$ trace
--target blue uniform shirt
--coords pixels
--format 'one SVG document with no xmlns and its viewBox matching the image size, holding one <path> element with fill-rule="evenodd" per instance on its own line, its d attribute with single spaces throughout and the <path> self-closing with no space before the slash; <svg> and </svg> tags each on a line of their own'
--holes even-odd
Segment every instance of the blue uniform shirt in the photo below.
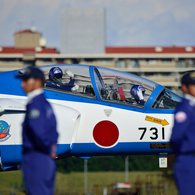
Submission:
<svg viewBox="0 0 195 195">
<path fill-rule="evenodd" d="M 195 152 L 195 98 L 189 95 L 185 95 L 181 103 L 179 103 L 175 111 L 174 120 L 174 126 L 173 128 L 171 137 L 170 142 L 174 152 L 176 155 L 183 154 L 191 154 Z"/>
<path fill-rule="evenodd" d="M 43 93 L 39 93 L 39 94 L 33 97 L 27 105 L 26 108 L 26 114 L 25 119 L 23 123 L 23 151 L 36 150 L 48 154 L 50 154 L 52 144 L 56 144 L 57 142 L 58 134 L 56 128 L 56 120 L 51 106 L 44 96 Z"/>
</svg>

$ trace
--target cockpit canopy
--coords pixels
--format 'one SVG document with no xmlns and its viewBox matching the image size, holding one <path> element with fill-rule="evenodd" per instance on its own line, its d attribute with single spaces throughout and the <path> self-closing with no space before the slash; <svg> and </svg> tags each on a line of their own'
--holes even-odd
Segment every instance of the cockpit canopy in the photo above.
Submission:
<svg viewBox="0 0 195 195">
<path fill-rule="evenodd" d="M 81 96 L 87 98 L 95 99 L 107 102 L 142 108 L 144 107 L 148 100 L 153 101 L 151 108 L 154 109 L 175 109 L 177 103 L 181 101 L 181 97 L 177 95 L 164 87 L 155 97 L 153 93 L 159 84 L 135 75 L 119 71 L 105 68 L 101 67 L 96 67 L 84 65 L 54 65 L 52 66 L 47 66 L 41 67 L 44 73 L 46 82 L 45 83 L 44 90 L 56 91 L 62 93 L 71 94 L 77 96 Z M 54 67 L 60 67 L 63 73 L 60 83 L 53 83 L 59 85 L 56 87 L 53 86 L 46 83 L 51 82 L 49 78 L 49 70 Z M 68 91 L 65 85 L 71 83 L 73 84 Z M 71 77 L 67 70 L 74 74 L 74 78 Z M 18 73 L 23 73 L 25 69 L 21 69 Z M 73 91 L 72 88 L 73 87 L 76 86 Z"/>
</svg>

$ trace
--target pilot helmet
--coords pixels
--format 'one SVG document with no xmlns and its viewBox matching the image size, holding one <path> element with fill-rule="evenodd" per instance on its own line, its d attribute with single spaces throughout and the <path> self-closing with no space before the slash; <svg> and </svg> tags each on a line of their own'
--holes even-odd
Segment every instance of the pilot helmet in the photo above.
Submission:
<svg viewBox="0 0 195 195">
<path fill-rule="evenodd" d="M 50 69 L 49 74 L 49 79 L 53 81 L 55 81 L 62 78 L 63 72 L 61 69 L 62 68 L 56 67 L 54 67 Z"/>
<path fill-rule="evenodd" d="M 130 91 L 130 93 L 134 99 L 139 101 L 145 99 L 143 97 L 145 93 L 145 88 L 141 85 L 133 85 Z"/>
</svg>

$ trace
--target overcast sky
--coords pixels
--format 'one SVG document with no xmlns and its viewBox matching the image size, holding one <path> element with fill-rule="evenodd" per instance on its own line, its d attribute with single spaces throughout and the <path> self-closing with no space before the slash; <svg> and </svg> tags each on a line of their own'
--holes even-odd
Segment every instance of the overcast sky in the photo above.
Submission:
<svg viewBox="0 0 195 195">
<path fill-rule="evenodd" d="M 195 0 L 0 0 L 0 46 L 14 46 L 14 33 L 20 30 L 29 29 L 33 26 L 35 26 L 37 31 L 41 32 L 43 37 L 47 39 L 47 47 L 56 47 L 60 50 L 60 13 L 61 9 L 66 7 L 73 8 L 85 7 L 100 8 L 105 8 L 106 12 L 106 46 L 170 46 L 174 45 L 179 46 L 195 46 Z"/>
</svg>

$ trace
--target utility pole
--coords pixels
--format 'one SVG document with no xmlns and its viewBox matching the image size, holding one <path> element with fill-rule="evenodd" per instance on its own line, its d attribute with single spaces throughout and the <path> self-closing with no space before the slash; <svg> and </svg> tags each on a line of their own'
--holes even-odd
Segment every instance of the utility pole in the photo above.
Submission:
<svg viewBox="0 0 195 195">
<path fill-rule="evenodd" d="M 87 159 L 84 159 L 84 194 L 87 195 Z"/>
<path fill-rule="evenodd" d="M 128 155 L 125 159 L 125 182 L 129 182 L 129 157 Z"/>
</svg>

